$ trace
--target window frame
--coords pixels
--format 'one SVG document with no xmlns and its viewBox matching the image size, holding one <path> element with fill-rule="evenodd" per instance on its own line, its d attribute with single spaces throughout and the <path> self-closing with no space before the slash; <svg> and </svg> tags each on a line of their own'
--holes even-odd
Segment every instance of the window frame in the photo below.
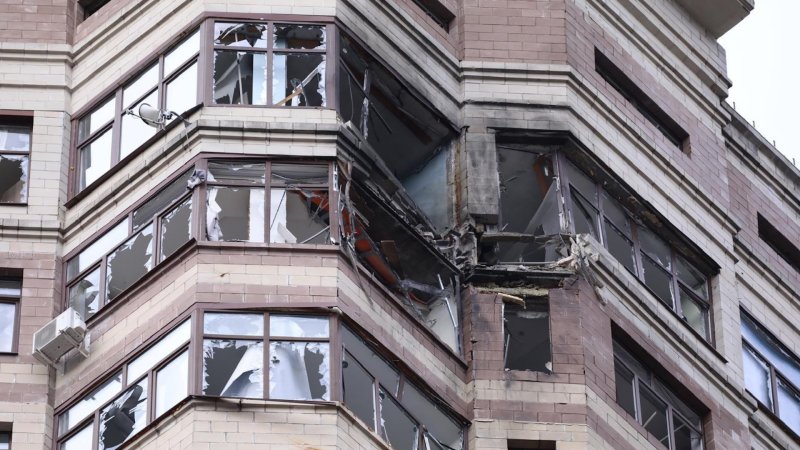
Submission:
<svg viewBox="0 0 800 450">
<path fill-rule="evenodd" d="M 675 450 L 674 438 L 676 430 L 674 424 L 674 417 L 677 416 L 693 431 L 699 434 L 701 438 L 702 450 L 707 449 L 705 431 L 702 422 L 699 429 L 653 387 L 652 380 L 658 378 L 651 368 L 637 359 L 637 360 L 647 372 L 651 381 L 643 380 L 636 369 L 631 367 L 614 351 L 613 358 L 615 375 L 615 385 L 617 378 L 616 372 L 619 366 L 623 368 L 632 375 L 631 387 L 635 413 L 633 417 L 636 422 L 644 428 L 648 434 L 652 434 L 647 430 L 642 418 L 641 393 L 641 387 L 644 386 L 650 395 L 666 405 L 666 412 L 667 434 L 668 442 L 664 445 L 667 449 Z M 635 358 L 637 357 L 615 339 L 614 341 Z M 619 399 L 615 399 L 615 403 L 628 414 L 624 407 L 619 403 Z M 670 387 L 668 383 L 661 381 L 661 384 L 668 388 Z M 698 413 L 698 417 L 703 421 L 703 414 Z"/>
<path fill-rule="evenodd" d="M 576 195 L 596 212 L 592 218 L 592 224 L 597 234 L 592 236 L 609 251 L 607 232 L 617 232 L 632 244 L 634 272 L 630 272 L 656 299 L 658 303 L 669 309 L 696 335 L 713 346 L 714 342 L 713 323 L 712 316 L 713 312 L 712 305 L 713 293 L 711 280 L 713 276 L 700 269 L 692 260 L 697 259 L 682 254 L 666 239 L 645 225 L 621 204 L 617 203 L 624 214 L 630 230 L 629 236 L 605 213 L 606 198 L 616 201 L 615 196 L 604 187 L 604 183 L 589 175 L 577 164 L 571 161 L 561 152 L 557 152 L 557 161 L 561 187 L 569 221 L 569 231 L 576 234 L 575 217 L 576 206 L 572 196 Z M 647 285 L 643 265 L 645 258 L 669 276 L 670 294 L 672 305 L 667 305 L 661 297 Z M 658 238 L 669 248 L 669 269 L 653 258 L 642 247 L 639 233 L 642 228 Z M 704 299 L 695 293 L 692 288 L 682 281 L 678 274 L 677 263 L 679 258 L 683 259 L 690 267 L 703 276 L 708 299 Z M 691 326 L 685 317 L 681 303 L 681 292 L 688 295 L 693 302 L 700 305 L 704 313 L 703 323 L 705 334 L 700 333 Z M 567 170 L 568 164 L 593 183 L 595 202 L 585 198 L 584 194 L 571 180 Z M 612 254 L 613 258 L 623 265 L 625 264 Z"/>
<path fill-rule="evenodd" d="M 14 313 L 12 335 L 12 340 L 9 351 L 0 351 L 0 356 L 5 355 L 17 355 L 19 351 L 19 341 L 21 314 L 21 303 L 23 291 L 23 279 L 22 275 L 16 276 L 10 274 L 8 275 L 2 274 L 4 275 L 0 275 L 0 280 L 14 282 L 18 282 L 19 288 L 19 296 L 4 296 L 0 295 L 0 304 L 10 304 L 14 305 Z"/>
<path fill-rule="evenodd" d="M 18 111 L 0 110 L 0 128 L 5 127 L 23 128 L 27 130 L 28 134 L 28 146 L 27 150 L 16 150 L 0 148 L 0 157 L 5 156 L 17 156 L 26 158 L 28 167 L 27 173 L 24 176 L 24 192 L 22 192 L 23 201 L 5 202 L 0 202 L 0 207 L 5 206 L 27 206 L 29 201 L 32 155 L 32 150 L 34 143 L 33 125 L 34 116 L 32 111 Z"/>
</svg>

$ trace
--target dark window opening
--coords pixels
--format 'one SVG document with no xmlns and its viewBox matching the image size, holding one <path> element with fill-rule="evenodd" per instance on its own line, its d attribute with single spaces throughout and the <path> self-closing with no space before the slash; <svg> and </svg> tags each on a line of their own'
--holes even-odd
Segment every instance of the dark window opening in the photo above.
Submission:
<svg viewBox="0 0 800 450">
<path fill-rule="evenodd" d="M 445 6 L 437 0 L 412 0 L 419 8 L 439 26 L 447 32 L 450 32 L 450 25 L 455 17 L 455 15 Z"/>
<path fill-rule="evenodd" d="M 104 6 L 112 0 L 80 0 L 78 3 L 82 10 L 82 20 L 85 20 L 89 17 L 94 14 Z"/>
<path fill-rule="evenodd" d="M 765 242 L 788 263 L 796 270 L 800 272 L 800 249 L 795 244 L 780 232 L 777 228 L 764 218 L 761 214 L 757 214 L 758 232 L 761 239 Z"/>
<path fill-rule="evenodd" d="M 548 373 L 552 371 L 552 362 L 549 307 L 547 298 L 527 297 L 524 306 L 514 303 L 504 303 L 504 328 L 505 368 L 512 370 L 527 370 Z"/>
<path fill-rule="evenodd" d="M 512 439 L 507 441 L 507 450 L 556 450 L 556 441 L 546 440 L 524 440 Z"/>
<path fill-rule="evenodd" d="M 0 204 L 23 204 L 27 203 L 30 166 L 30 159 L 32 124 L 32 117 L 0 117 Z"/>
<path fill-rule="evenodd" d="M 629 77 L 607 57 L 597 49 L 595 49 L 595 69 L 605 80 L 640 112 L 644 118 L 659 130 L 667 139 L 684 152 L 688 152 L 688 142 L 689 134 L 675 121 L 652 99 L 639 88 L 633 80 Z"/>
</svg>

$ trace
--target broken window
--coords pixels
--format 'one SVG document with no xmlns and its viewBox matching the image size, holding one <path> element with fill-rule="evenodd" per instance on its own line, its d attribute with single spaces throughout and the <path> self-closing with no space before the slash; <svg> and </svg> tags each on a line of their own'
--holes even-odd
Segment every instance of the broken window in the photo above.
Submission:
<svg viewBox="0 0 800 450">
<path fill-rule="evenodd" d="M 796 433 L 800 434 L 800 375 L 800 360 L 769 332 L 748 315 L 742 311 L 741 316 L 741 324 L 744 377 L 746 389 L 750 392 L 768 409 L 774 412 Z"/>
<path fill-rule="evenodd" d="M 161 229 L 160 256 L 160 260 L 163 260 L 171 255 L 176 251 L 184 244 L 190 240 L 192 236 L 192 207 L 191 198 L 187 200 L 170 211 L 162 217 L 160 221 Z"/>
<path fill-rule="evenodd" d="M 376 429 L 381 437 L 389 442 L 393 448 L 438 450 L 442 449 L 459 450 L 463 448 L 463 426 L 450 415 L 445 404 L 424 393 L 418 386 L 406 379 L 400 384 L 401 376 L 397 369 L 377 354 L 347 327 L 342 327 L 342 337 L 344 347 L 342 365 L 342 379 L 345 405 L 372 429 Z M 374 424 L 377 415 L 377 428 Z"/>
<path fill-rule="evenodd" d="M 220 104 L 295 106 L 326 106 L 325 26 L 292 24 L 288 25 L 254 22 L 216 22 L 214 26 L 214 81 L 212 90 L 214 102 Z"/>
<path fill-rule="evenodd" d="M 203 381 L 202 392 L 206 395 L 228 397 L 263 398 L 263 342 L 257 341 L 226 339 L 205 339 L 203 343 Z"/>
<path fill-rule="evenodd" d="M 324 244 L 329 242 L 328 193 L 323 191 L 271 189 L 270 241 L 278 243 L 315 243 Z"/>
<path fill-rule="evenodd" d="M 108 256 L 106 269 L 107 301 L 111 301 L 146 274 L 153 267 L 153 229 L 152 224 L 144 228 Z"/>
<path fill-rule="evenodd" d="M 59 436 L 63 435 L 68 431 L 80 423 L 100 406 L 104 404 L 120 392 L 122 385 L 121 380 L 122 376 L 122 372 L 118 372 L 106 380 L 98 387 L 85 396 L 77 403 L 72 406 L 59 416 L 58 422 Z"/>
<path fill-rule="evenodd" d="M 697 403 L 684 389 L 676 390 L 654 375 L 652 370 L 615 339 L 613 343 L 614 350 L 615 378 L 617 403 L 652 435 L 667 448 L 673 450 L 702 450 L 704 446 L 702 419 L 697 410 L 686 403 L 690 401 Z"/>
<path fill-rule="evenodd" d="M 170 362 L 156 372 L 156 392 L 155 415 L 159 416 L 174 406 L 186 397 L 188 393 L 188 382 L 189 364 L 188 351 L 184 351 Z"/>
<path fill-rule="evenodd" d="M 0 125 L 0 204 L 9 203 L 27 203 L 30 157 L 30 152 L 32 125 L 30 118 L 16 118 L 2 117 Z"/>
<path fill-rule="evenodd" d="M 4 276 L 0 278 L 0 353 L 9 353 L 16 352 L 17 348 L 17 329 L 19 317 L 19 313 L 18 309 L 22 291 L 22 281 L 21 277 L 11 276 Z"/>
<path fill-rule="evenodd" d="M 125 442 L 132 436 L 145 427 L 147 420 L 148 380 L 146 378 L 125 391 L 122 395 L 100 411 L 100 424 L 98 436 L 98 450 L 104 450 L 115 449 Z"/>
<path fill-rule="evenodd" d="M 597 238 L 624 267 L 642 281 L 655 297 L 687 323 L 689 327 L 706 340 L 710 340 L 709 319 L 710 293 L 709 282 L 710 266 L 694 257 L 691 263 L 675 247 L 685 249 L 689 247 L 676 239 L 672 245 L 643 222 L 656 216 L 649 211 L 643 211 L 637 216 L 633 215 L 628 208 L 623 207 L 621 198 L 631 202 L 637 202 L 633 197 L 625 193 L 619 185 L 608 181 L 596 182 L 571 162 L 562 157 L 560 163 L 570 194 L 572 230 L 576 233 L 588 233 Z M 612 194 L 611 190 L 617 190 L 616 194 Z M 607 175 L 594 174 L 598 177 Z"/>
<path fill-rule="evenodd" d="M 99 267 L 83 277 L 69 288 L 69 306 L 76 310 L 83 320 L 86 320 L 93 316 L 100 308 L 100 282 L 101 270 Z"/>
<path fill-rule="evenodd" d="M 76 150 L 78 155 L 78 169 L 75 179 L 74 191 L 78 192 L 90 185 L 126 157 L 134 152 L 159 131 L 155 128 L 146 124 L 138 117 L 128 114 L 128 110 L 138 115 L 139 107 L 145 103 L 155 108 L 182 114 L 198 104 L 197 62 L 200 44 L 199 33 L 195 31 L 163 55 L 156 57 L 146 69 L 125 82 L 120 83 L 121 86 L 115 94 L 102 100 L 87 113 L 78 117 Z"/>
<path fill-rule="evenodd" d="M 275 399 L 310 400 L 330 400 L 330 372 L 329 345 L 327 341 L 329 337 L 329 317 L 291 316 L 271 314 L 270 319 L 270 333 L 271 337 L 269 363 L 270 398 Z M 314 342 L 304 340 L 311 338 L 318 339 Z M 291 338 L 302 338 L 302 340 L 286 340 Z"/>
<path fill-rule="evenodd" d="M 504 326 L 505 368 L 512 370 L 528 370 L 548 373 L 552 371 L 552 362 L 549 307 L 547 298 L 527 297 L 523 305 L 512 303 L 503 303 Z"/>
<path fill-rule="evenodd" d="M 207 212 L 207 236 L 210 241 L 264 242 L 264 205 L 265 201 L 263 189 L 227 187 L 210 187 L 208 191 Z"/>
<path fill-rule="evenodd" d="M 187 182 L 195 169 L 190 168 L 164 187 L 159 189 L 157 193 L 151 198 L 135 209 L 132 216 L 132 228 L 135 230 L 146 224 L 156 215 L 164 211 L 178 200 L 187 193 Z"/>
<path fill-rule="evenodd" d="M 449 142 L 436 150 L 436 153 L 400 181 L 416 205 L 427 215 L 437 232 L 443 233 L 452 227 L 451 220 L 452 197 L 450 185 L 451 172 L 449 167 L 451 151 Z"/>
</svg>

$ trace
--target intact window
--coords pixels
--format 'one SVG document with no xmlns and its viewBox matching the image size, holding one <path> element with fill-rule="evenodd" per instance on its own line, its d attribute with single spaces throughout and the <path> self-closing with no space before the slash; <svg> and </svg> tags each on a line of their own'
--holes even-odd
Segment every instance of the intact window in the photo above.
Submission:
<svg viewBox="0 0 800 450">
<path fill-rule="evenodd" d="M 31 118 L 18 118 L 0 117 L 0 204 L 26 204 L 28 199 L 28 186 L 30 166 L 30 154 L 32 122 Z"/>
<path fill-rule="evenodd" d="M 505 369 L 516 370 L 526 370 L 542 372 L 552 372 L 552 362 L 549 307 L 547 298 L 527 297 L 524 305 L 513 303 L 507 303 L 503 304 L 504 325 Z"/>
<path fill-rule="evenodd" d="M 22 290 L 22 282 L 21 277 L 7 276 L 0 276 L 0 353 L 16 353 L 17 349 L 19 313 L 19 304 Z"/>
<path fill-rule="evenodd" d="M 632 416 L 665 447 L 671 450 L 702 450 L 704 446 L 702 419 L 700 414 L 684 402 L 686 396 L 654 374 L 652 369 L 616 340 L 613 342 L 615 370 L 615 379 L 617 402 L 626 412 Z"/>
</svg>

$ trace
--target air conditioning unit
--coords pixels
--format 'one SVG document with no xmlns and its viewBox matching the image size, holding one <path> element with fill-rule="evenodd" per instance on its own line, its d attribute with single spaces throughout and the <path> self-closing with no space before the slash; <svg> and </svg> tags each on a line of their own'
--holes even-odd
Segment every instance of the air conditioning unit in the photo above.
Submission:
<svg viewBox="0 0 800 450">
<path fill-rule="evenodd" d="M 33 334 L 33 355 L 45 364 L 54 365 L 58 359 L 72 349 L 77 349 L 83 356 L 88 356 L 88 337 L 86 327 L 78 312 L 74 308 L 69 308 Z"/>
</svg>

